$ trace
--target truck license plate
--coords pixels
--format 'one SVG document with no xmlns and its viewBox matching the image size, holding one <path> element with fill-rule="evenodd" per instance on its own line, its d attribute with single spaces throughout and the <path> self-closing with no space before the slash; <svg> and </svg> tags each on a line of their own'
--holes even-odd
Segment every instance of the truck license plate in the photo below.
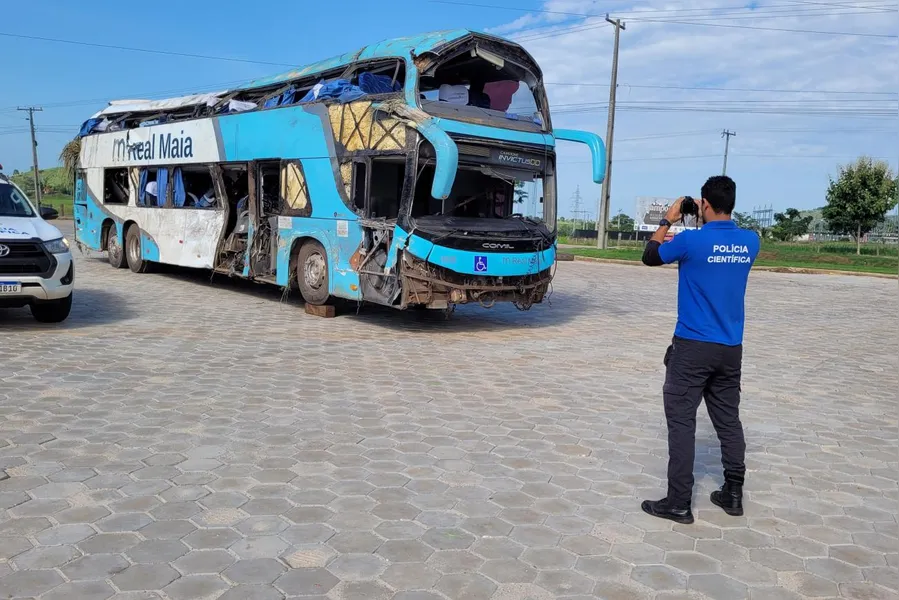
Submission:
<svg viewBox="0 0 899 600">
<path fill-rule="evenodd" d="M 5 281 L 0 281 L 0 294 L 16 294 L 21 292 L 21 282 Z"/>
</svg>

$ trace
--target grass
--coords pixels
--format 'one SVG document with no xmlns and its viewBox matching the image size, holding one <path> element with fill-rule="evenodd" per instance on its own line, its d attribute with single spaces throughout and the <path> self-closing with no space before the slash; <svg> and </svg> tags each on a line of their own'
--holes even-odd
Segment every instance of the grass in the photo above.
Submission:
<svg viewBox="0 0 899 600">
<path fill-rule="evenodd" d="M 49 194 L 42 197 L 41 202 L 43 206 L 49 206 L 59 211 L 60 218 L 71 218 L 73 214 L 73 200 L 72 196 L 61 194 Z"/>
<path fill-rule="evenodd" d="M 809 269 L 890 274 L 895 275 L 899 269 L 896 247 L 871 244 L 864 246 L 862 255 L 856 255 L 854 244 L 831 243 L 819 244 L 810 243 L 792 244 L 765 241 L 755 264 L 759 266 L 771 267 Z M 630 261 L 640 261 L 642 254 L 642 247 L 628 246 L 604 250 L 588 247 L 576 247 L 560 249 L 561 251 L 579 256 Z"/>
</svg>

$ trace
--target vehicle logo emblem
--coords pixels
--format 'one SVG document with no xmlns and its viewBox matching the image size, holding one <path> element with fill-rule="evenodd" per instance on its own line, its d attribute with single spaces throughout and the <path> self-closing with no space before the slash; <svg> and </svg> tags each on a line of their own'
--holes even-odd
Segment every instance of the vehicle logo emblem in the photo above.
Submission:
<svg viewBox="0 0 899 600">
<path fill-rule="evenodd" d="M 7 245 L 0 244 L 0 258 L 5 257 L 10 254 L 10 249 Z"/>
</svg>

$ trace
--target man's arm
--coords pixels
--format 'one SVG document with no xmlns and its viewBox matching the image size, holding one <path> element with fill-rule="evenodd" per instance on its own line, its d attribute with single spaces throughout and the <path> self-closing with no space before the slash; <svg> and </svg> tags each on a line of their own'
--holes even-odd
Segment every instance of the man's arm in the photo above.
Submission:
<svg viewBox="0 0 899 600">
<path fill-rule="evenodd" d="M 648 266 L 660 266 L 667 263 L 660 254 L 659 249 L 665 238 L 670 228 L 670 225 L 660 225 L 658 229 L 654 232 L 646 246 L 642 258 L 642 262 Z M 670 223 L 674 223 L 681 219 L 681 205 L 684 198 L 680 198 L 669 207 L 665 219 Z"/>
</svg>

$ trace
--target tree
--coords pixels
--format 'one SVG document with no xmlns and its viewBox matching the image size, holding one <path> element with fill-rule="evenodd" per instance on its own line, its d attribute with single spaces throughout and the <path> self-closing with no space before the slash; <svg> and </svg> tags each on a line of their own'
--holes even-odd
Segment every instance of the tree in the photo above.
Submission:
<svg viewBox="0 0 899 600">
<path fill-rule="evenodd" d="M 808 229 L 814 217 L 810 216 L 802 217 L 799 211 L 794 208 L 789 208 L 783 213 L 776 213 L 774 216 L 775 223 L 770 231 L 772 236 L 776 239 L 782 241 L 791 241 L 797 237 L 808 233 Z"/>
<path fill-rule="evenodd" d="M 513 203 L 521 203 L 525 202 L 528 198 L 528 193 L 525 189 L 525 183 L 522 181 L 516 181 L 514 189 L 514 198 Z"/>
<path fill-rule="evenodd" d="M 738 227 L 745 229 L 756 231 L 758 232 L 761 228 L 758 220 L 746 213 L 734 212 L 732 216 L 735 223 Z"/>
<path fill-rule="evenodd" d="M 19 175 L 20 171 L 18 169 L 14 169 L 12 173 L 13 176 Z"/>
<path fill-rule="evenodd" d="M 634 225 L 634 219 L 633 219 L 619 210 L 613 219 L 610 220 L 609 229 L 615 231 L 633 231 Z"/>
<path fill-rule="evenodd" d="M 856 241 L 856 252 L 860 255 L 861 239 L 885 218 L 887 212 L 896 205 L 897 179 L 886 161 L 876 160 L 863 156 L 850 164 L 840 166 L 840 174 L 836 181 L 831 178 L 826 195 L 827 204 L 823 209 L 822 214 L 831 231 L 838 234 L 850 234 Z"/>
</svg>

